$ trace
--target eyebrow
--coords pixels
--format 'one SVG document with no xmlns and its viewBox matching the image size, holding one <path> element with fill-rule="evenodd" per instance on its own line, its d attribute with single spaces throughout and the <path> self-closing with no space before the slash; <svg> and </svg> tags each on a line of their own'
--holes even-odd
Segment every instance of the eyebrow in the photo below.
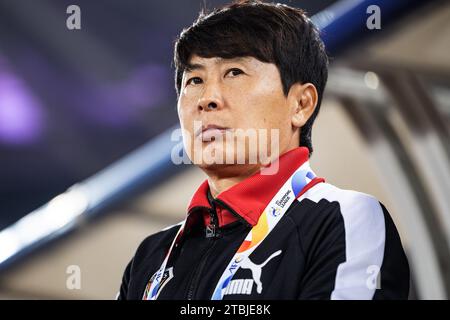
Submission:
<svg viewBox="0 0 450 320">
<path fill-rule="evenodd" d="M 218 57 L 215 58 L 215 63 L 218 64 L 220 64 L 226 62 L 241 62 L 246 60 L 246 57 L 225 58 Z M 194 63 L 194 64 L 189 63 L 186 65 L 185 72 L 191 72 L 195 70 L 204 70 L 205 68 L 206 67 L 202 64 L 198 63 Z"/>
<path fill-rule="evenodd" d="M 200 64 L 194 64 L 188 63 L 185 68 L 185 72 L 191 72 L 195 70 L 200 70 L 198 69 L 202 70 L 205 69 L 204 65 Z"/>
</svg>

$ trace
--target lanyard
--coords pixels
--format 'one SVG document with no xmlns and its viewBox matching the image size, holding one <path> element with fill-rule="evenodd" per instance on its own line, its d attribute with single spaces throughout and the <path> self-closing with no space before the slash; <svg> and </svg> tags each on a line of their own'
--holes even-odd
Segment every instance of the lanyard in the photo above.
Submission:
<svg viewBox="0 0 450 320">
<path fill-rule="evenodd" d="M 256 225 L 252 228 L 235 254 L 229 263 L 216 286 L 211 299 L 214 300 L 221 300 L 226 289 L 232 278 L 242 263 L 262 242 L 275 227 L 287 211 L 290 206 L 308 183 L 316 177 L 314 173 L 311 169 L 308 161 L 300 166 L 286 181 L 269 203 L 260 216 Z M 157 272 L 153 275 L 148 283 L 143 296 L 143 300 L 156 300 L 160 292 L 161 284 L 169 257 L 181 234 L 186 224 L 186 220 L 184 220 L 168 251 L 164 260 Z"/>
</svg>

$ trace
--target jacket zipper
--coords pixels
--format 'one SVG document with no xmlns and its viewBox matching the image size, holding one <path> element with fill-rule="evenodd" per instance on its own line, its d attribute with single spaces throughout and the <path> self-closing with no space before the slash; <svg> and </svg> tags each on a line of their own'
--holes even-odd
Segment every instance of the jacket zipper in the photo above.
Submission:
<svg viewBox="0 0 450 320">
<path fill-rule="evenodd" d="M 217 239 L 220 238 L 221 234 L 218 223 L 218 218 L 216 212 L 216 203 L 226 209 L 230 212 L 247 226 L 251 226 L 249 223 L 224 202 L 218 199 L 213 199 L 210 203 L 213 208 L 207 208 L 210 215 L 210 224 L 206 226 L 205 233 L 206 238 L 210 240 L 210 243 L 207 249 L 200 262 L 196 271 L 191 279 L 189 287 L 187 294 L 187 300 L 192 300 L 199 283 L 201 274 L 205 266 L 207 260 L 210 255 L 215 244 Z"/>
<path fill-rule="evenodd" d="M 190 282 L 189 288 L 187 294 L 187 300 L 192 300 L 198 286 L 200 279 L 201 274 L 205 266 L 207 260 L 214 248 L 216 241 L 220 236 L 219 226 L 218 225 L 218 221 L 214 205 L 212 209 L 208 208 L 210 216 L 210 224 L 206 227 L 205 232 L 206 237 L 209 241 L 209 245 L 205 253 L 202 257 L 200 262 Z"/>
</svg>

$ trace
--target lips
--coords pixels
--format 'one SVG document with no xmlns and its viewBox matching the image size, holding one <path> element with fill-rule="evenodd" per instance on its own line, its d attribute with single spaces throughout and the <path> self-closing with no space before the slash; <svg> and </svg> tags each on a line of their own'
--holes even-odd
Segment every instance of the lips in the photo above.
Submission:
<svg viewBox="0 0 450 320">
<path fill-rule="evenodd" d="M 196 133 L 196 137 L 201 139 L 204 143 L 205 142 L 211 141 L 217 137 L 223 135 L 229 128 L 213 124 L 209 124 L 211 125 L 202 126 Z"/>
</svg>

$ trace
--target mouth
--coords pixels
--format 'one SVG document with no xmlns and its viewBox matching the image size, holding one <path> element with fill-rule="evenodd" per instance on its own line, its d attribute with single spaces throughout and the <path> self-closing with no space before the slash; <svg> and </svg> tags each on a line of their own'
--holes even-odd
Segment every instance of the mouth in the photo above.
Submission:
<svg viewBox="0 0 450 320">
<path fill-rule="evenodd" d="M 203 126 L 198 130 L 197 131 L 195 135 L 196 138 L 199 138 L 204 142 L 214 141 L 216 137 L 223 135 L 226 131 L 230 130 L 230 128 L 224 127 L 218 125 L 212 124 L 204 126 Z"/>
</svg>

